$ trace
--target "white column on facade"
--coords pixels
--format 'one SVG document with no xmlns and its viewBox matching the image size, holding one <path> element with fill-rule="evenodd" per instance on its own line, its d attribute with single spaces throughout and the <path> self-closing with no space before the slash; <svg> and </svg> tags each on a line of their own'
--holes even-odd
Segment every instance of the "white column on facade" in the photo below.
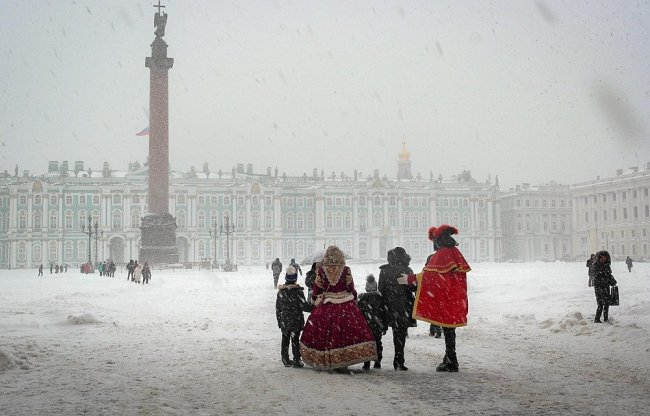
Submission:
<svg viewBox="0 0 650 416">
<path fill-rule="evenodd" d="M 132 196 L 129 189 L 124 193 L 122 199 L 122 223 L 123 229 L 131 229 L 131 198 Z"/>
<path fill-rule="evenodd" d="M 273 197 L 273 217 L 274 221 L 273 225 L 274 229 L 275 245 L 275 249 L 276 257 L 281 258 L 283 257 L 282 230 L 282 223 L 281 200 L 281 196 L 274 194 Z"/>
</svg>

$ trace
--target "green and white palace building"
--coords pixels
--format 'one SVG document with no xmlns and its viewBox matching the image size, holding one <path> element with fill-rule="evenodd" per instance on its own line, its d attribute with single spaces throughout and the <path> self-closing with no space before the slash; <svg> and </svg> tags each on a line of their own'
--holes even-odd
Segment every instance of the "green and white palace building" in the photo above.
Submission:
<svg viewBox="0 0 650 416">
<path fill-rule="evenodd" d="M 499 189 L 498 180 L 476 181 L 468 171 L 447 178 L 411 176 L 409 155 L 404 149 L 398 156 L 397 176 L 390 177 L 381 172 L 325 174 L 316 170 L 301 176 L 278 175 L 277 169 L 255 174 L 251 165 L 238 165 L 228 172 L 210 172 L 207 166 L 187 172 L 171 171 L 169 212 L 177 219 L 176 245 L 183 263 L 224 262 L 228 240 L 231 262 L 241 265 L 263 265 L 278 257 L 284 262 L 303 257 L 330 244 L 336 244 L 356 261 L 383 261 L 389 248 L 402 245 L 418 265 L 432 252 L 432 243 L 426 239 L 429 226 L 447 223 L 459 227 L 458 243 L 468 261 L 552 261 L 585 258 L 597 249 L 608 249 L 614 258 L 650 259 L 648 244 L 650 228 L 650 166 L 617 171 L 616 176 L 570 185 L 552 183 L 536 186 L 523 184 L 507 191 Z M 83 162 L 52 162 L 44 175 L 0 173 L 0 268 L 34 268 L 41 264 L 66 264 L 75 267 L 89 259 L 113 259 L 117 264 L 136 259 L 140 243 L 140 220 L 147 211 L 147 168 L 136 162 L 123 171 L 113 170 L 106 162 L 101 170 L 86 169 Z M 235 227 L 233 233 L 220 232 L 226 216 Z M 86 233 L 89 215 L 98 227 L 90 236 Z"/>
</svg>

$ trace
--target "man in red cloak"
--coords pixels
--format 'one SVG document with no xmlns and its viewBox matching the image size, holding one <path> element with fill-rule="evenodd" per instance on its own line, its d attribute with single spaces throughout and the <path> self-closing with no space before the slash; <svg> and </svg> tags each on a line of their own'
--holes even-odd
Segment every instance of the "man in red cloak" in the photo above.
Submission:
<svg viewBox="0 0 650 416">
<path fill-rule="evenodd" d="M 458 233 L 457 228 L 444 224 L 439 227 L 433 227 L 429 229 L 429 238 L 434 244 L 434 253 L 430 255 L 422 272 L 417 274 L 405 275 L 399 281 L 411 285 L 417 285 L 416 299 L 413 311 L 413 318 L 434 324 L 443 328 L 445 339 L 446 353 L 442 363 L 437 367 L 436 371 L 458 372 L 458 364 L 455 347 L 455 327 L 466 326 L 468 309 L 466 273 L 471 270 L 465 259 L 457 247 L 457 243 L 451 236 Z"/>
</svg>

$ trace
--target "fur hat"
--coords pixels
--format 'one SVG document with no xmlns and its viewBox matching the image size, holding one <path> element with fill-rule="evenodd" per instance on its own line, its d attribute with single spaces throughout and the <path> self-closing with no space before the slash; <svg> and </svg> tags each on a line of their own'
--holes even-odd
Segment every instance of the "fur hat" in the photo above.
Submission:
<svg viewBox="0 0 650 416">
<path fill-rule="evenodd" d="M 338 247 L 333 245 L 328 247 L 323 258 L 322 263 L 323 266 L 335 265 L 339 265 L 341 266 L 345 265 L 345 257 L 342 251 Z"/>
<path fill-rule="evenodd" d="M 378 289 L 377 283 L 375 280 L 374 275 L 370 274 L 369 274 L 366 281 L 365 290 L 367 292 L 376 292 Z"/>
<path fill-rule="evenodd" d="M 444 234 L 452 235 L 454 234 L 458 234 L 458 229 L 452 226 L 445 224 L 443 224 L 438 227 L 431 227 L 428 231 L 428 238 L 432 241 L 440 237 Z"/>
<path fill-rule="evenodd" d="M 294 283 L 296 282 L 298 277 L 296 269 L 292 266 L 288 266 L 286 270 L 286 272 L 285 279 L 287 283 Z"/>
</svg>

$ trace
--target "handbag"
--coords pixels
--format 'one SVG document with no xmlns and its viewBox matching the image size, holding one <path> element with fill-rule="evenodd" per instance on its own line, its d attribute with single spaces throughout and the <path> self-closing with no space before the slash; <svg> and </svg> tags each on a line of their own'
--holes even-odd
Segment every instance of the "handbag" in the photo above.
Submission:
<svg viewBox="0 0 650 416">
<path fill-rule="evenodd" d="M 613 286 L 611 289 L 611 292 L 609 305 L 612 306 L 619 306 L 619 290 L 617 286 Z"/>
</svg>

